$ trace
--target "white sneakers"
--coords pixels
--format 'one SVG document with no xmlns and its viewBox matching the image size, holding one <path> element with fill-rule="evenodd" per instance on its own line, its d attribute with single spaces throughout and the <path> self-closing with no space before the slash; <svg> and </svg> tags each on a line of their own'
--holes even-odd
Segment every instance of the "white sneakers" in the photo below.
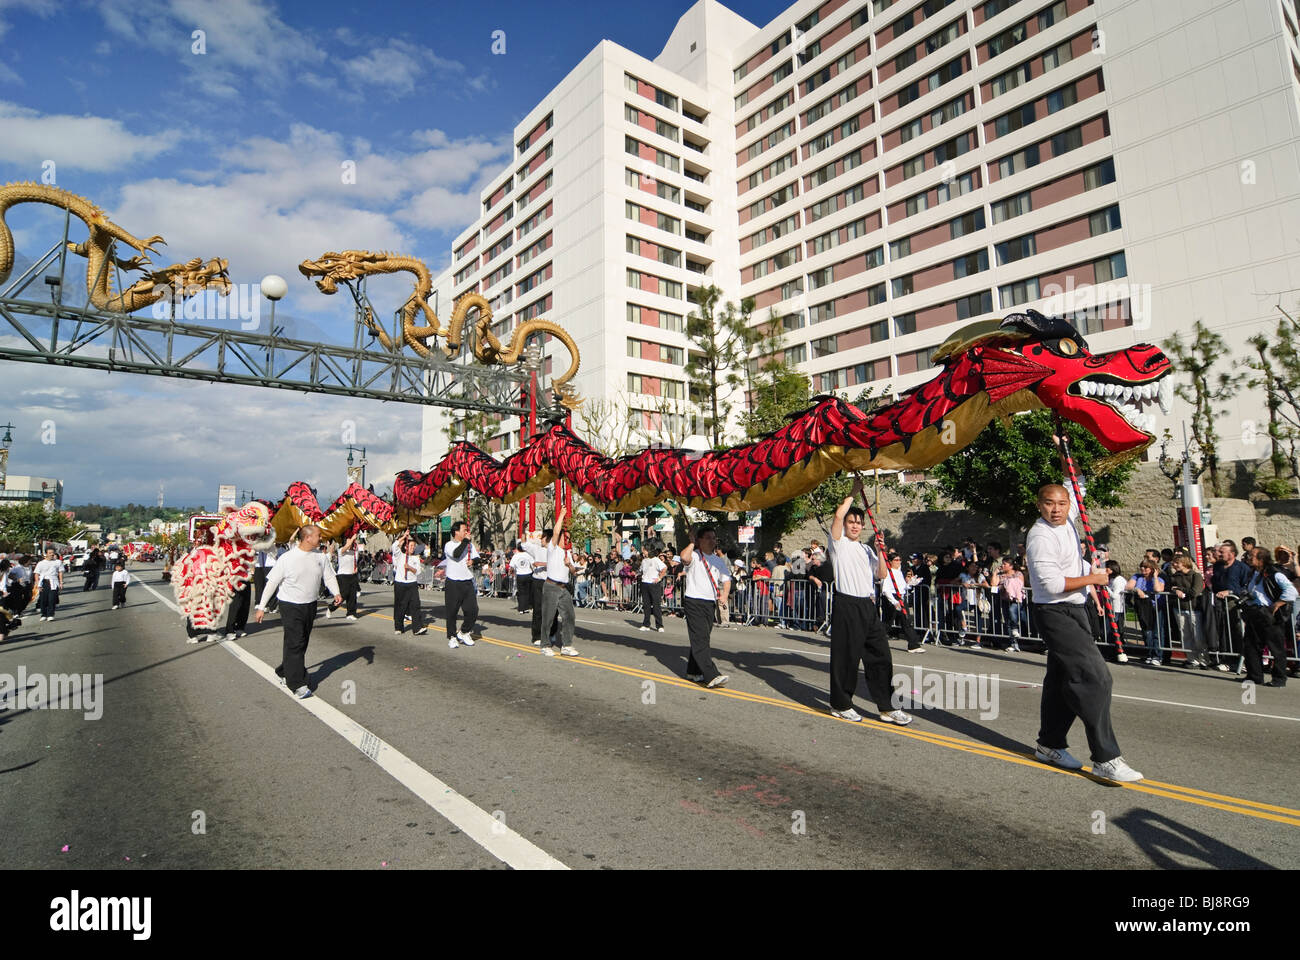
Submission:
<svg viewBox="0 0 1300 960">
<path fill-rule="evenodd" d="M 650 629 L 650 627 L 646 625 L 643 625 L 638 628 L 639 632 L 648 632 Z"/>
<path fill-rule="evenodd" d="M 1041 744 L 1036 744 L 1034 757 L 1041 762 L 1049 763 L 1068 770 L 1080 770 L 1084 764 L 1066 750 L 1046 747 Z"/>
<path fill-rule="evenodd" d="M 830 710 L 831 715 L 836 718 L 856 723 L 862 722 L 863 717 L 859 714 L 851 706 L 843 711 Z"/>
<path fill-rule="evenodd" d="M 546 656 L 553 657 L 557 654 L 555 650 L 551 645 L 547 645 L 542 648 L 542 653 Z"/>
<path fill-rule="evenodd" d="M 712 688 L 723 686 L 729 681 L 729 675 L 721 674 L 708 682 L 707 687 Z"/>
<path fill-rule="evenodd" d="M 1144 777 L 1141 773 L 1134 770 L 1126 764 L 1122 757 L 1117 757 L 1109 761 L 1094 763 L 1092 770 L 1092 775 L 1099 778 L 1121 783 L 1141 781 Z"/>
<path fill-rule="evenodd" d="M 560 652 L 562 656 L 574 657 L 578 656 L 579 652 L 572 645 L 562 647 Z"/>
<path fill-rule="evenodd" d="M 880 721 L 904 726 L 913 722 L 913 718 L 901 709 L 897 709 L 887 712 L 882 712 L 879 717 Z"/>
<path fill-rule="evenodd" d="M 475 642 L 469 635 L 461 633 L 453 637 L 450 637 L 448 641 L 449 648 L 454 649 L 461 645 L 468 646 L 473 646 Z"/>
<path fill-rule="evenodd" d="M 349 621 L 356 621 L 358 618 L 354 615 L 349 614 L 346 618 Z"/>
</svg>

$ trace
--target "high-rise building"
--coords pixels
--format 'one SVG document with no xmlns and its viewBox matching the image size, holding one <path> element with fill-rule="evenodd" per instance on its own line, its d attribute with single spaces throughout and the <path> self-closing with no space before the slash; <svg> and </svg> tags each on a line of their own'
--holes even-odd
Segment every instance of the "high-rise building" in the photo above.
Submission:
<svg viewBox="0 0 1300 960">
<path fill-rule="evenodd" d="M 438 284 L 444 298 L 478 290 L 492 302 L 499 337 L 532 316 L 562 323 L 583 351 L 578 390 L 586 397 L 621 399 L 636 425 L 680 438 L 693 389 L 683 369 L 689 350 L 683 329 L 694 289 L 715 283 L 728 299 L 755 298 L 755 321 L 781 317 L 786 355 L 810 375 L 815 392 L 856 393 L 864 384 L 894 395 L 932 376 L 932 351 L 962 324 L 1031 307 L 1071 318 L 1096 351 L 1167 339 L 1201 319 L 1243 357 L 1248 335 L 1271 331 L 1283 308 L 1300 301 L 1300 235 L 1286 229 L 1300 202 L 1300 0 L 800 0 L 760 29 L 713 0 L 701 0 L 684 13 L 654 61 L 606 41 L 597 46 L 517 126 L 515 161 L 483 191 L 483 216 L 456 239 L 451 266 Z M 1261 456 L 1264 412 L 1260 395 L 1245 391 L 1220 418 L 1221 456 Z M 448 442 L 433 411 L 426 417 L 424 461 L 434 462 Z M 490 447 L 507 453 L 521 444 L 518 423 L 507 422 Z M 1148 425 L 1156 434 L 1190 414 L 1182 403 Z M 551 342 L 548 363 L 567 364 L 565 348 Z"/>
</svg>

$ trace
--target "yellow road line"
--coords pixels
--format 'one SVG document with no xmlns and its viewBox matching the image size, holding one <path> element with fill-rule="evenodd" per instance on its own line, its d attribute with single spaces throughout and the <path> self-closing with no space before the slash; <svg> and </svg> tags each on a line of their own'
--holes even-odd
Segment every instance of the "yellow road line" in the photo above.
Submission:
<svg viewBox="0 0 1300 960">
<path fill-rule="evenodd" d="M 1136 783 L 1124 783 L 1117 786 L 1147 794 L 1300 827 L 1300 810 L 1204 791 L 1194 788 L 1151 780 Z M 883 731 L 954 750 L 1029 767 L 1037 770 L 1087 778 L 1084 774 L 1040 762 L 1031 755 L 935 732 L 917 730 L 867 718 L 857 726 Z M 737 700 L 772 706 L 824 719 L 835 720 L 826 711 L 790 701 L 721 687 L 709 689 L 682 678 L 582 657 L 565 657 L 565 661 L 584 664 L 625 675 L 687 689 L 702 690 L 708 693 Z M 480 635 L 479 641 L 502 647 L 543 657 L 541 650 L 535 646 Z M 390 616 L 375 612 L 366 615 L 392 621 Z M 446 628 L 430 623 L 430 629 L 446 632 Z"/>
</svg>

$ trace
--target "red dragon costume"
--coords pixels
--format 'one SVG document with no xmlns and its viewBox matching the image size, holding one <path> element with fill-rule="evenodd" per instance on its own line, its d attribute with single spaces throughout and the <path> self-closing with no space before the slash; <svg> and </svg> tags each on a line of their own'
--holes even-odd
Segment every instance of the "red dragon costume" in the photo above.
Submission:
<svg viewBox="0 0 1300 960">
<path fill-rule="evenodd" d="M 177 562 L 172 573 L 173 591 L 178 605 L 199 632 L 218 630 L 231 597 L 251 580 L 256 551 L 274 548 L 276 539 L 269 509 L 264 503 L 254 501 L 236 510 L 232 507 L 221 522 L 206 529 L 205 542 L 195 547 Z"/>
<path fill-rule="evenodd" d="M 602 509 L 628 512 L 669 498 L 702 509 L 733 511 L 759 509 L 793 499 L 841 470 L 925 469 L 968 445 L 992 418 L 1045 407 L 1088 428 L 1113 455 L 1136 456 L 1154 440 L 1153 403 L 1168 412 L 1170 363 L 1156 347 L 1146 344 L 1094 356 L 1074 326 L 1031 311 L 963 328 L 934 354 L 942 373 L 869 416 L 838 397 L 825 397 L 767 436 L 727 450 L 704 452 L 654 449 L 619 458 L 606 457 L 561 424 L 554 425 L 502 462 L 470 443 L 458 441 L 430 472 L 404 471 L 396 478 L 392 503 L 354 483 L 324 510 L 306 482 L 292 484 L 279 504 L 254 500 L 213 529 L 213 543 L 201 545 L 183 558 L 173 576 L 177 601 L 199 630 L 216 629 L 231 596 L 251 578 L 254 551 L 288 540 L 302 524 L 317 523 L 327 539 L 342 537 L 360 526 L 393 532 L 443 512 L 469 488 L 495 500 L 512 504 L 563 477 L 581 497 Z"/>
<path fill-rule="evenodd" d="M 1031 311 L 969 326 L 954 334 L 933 356 L 942 373 L 869 416 L 838 397 L 824 397 L 768 436 L 722 451 L 699 452 L 654 449 L 619 458 L 605 457 L 560 423 L 551 426 L 514 454 L 500 461 L 469 442 L 457 442 L 429 472 L 403 471 L 395 479 L 392 503 L 354 483 L 323 510 L 307 483 L 293 483 L 278 504 L 269 501 L 278 541 L 285 541 L 305 522 L 321 525 L 325 538 L 339 538 L 358 525 L 393 532 L 446 511 L 468 488 L 504 503 L 513 503 L 552 484 L 561 475 L 585 500 L 604 510 L 632 511 L 669 498 L 696 508 L 731 511 L 761 509 L 799 496 L 841 470 L 925 469 L 965 447 L 993 418 L 1045 407 L 1088 428 L 1113 455 L 1138 456 L 1154 439 L 1154 404 L 1167 412 L 1172 393 L 1169 360 L 1154 346 L 1144 344 L 1095 355 L 1072 324 Z"/>
</svg>

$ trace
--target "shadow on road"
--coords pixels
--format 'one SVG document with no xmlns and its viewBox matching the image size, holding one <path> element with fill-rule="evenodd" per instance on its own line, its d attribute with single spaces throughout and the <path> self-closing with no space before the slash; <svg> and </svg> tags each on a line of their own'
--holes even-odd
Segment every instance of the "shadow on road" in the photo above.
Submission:
<svg viewBox="0 0 1300 960">
<path fill-rule="evenodd" d="M 1163 815 L 1147 810 L 1137 810 L 1112 818 L 1111 823 L 1123 829 L 1149 858 L 1155 866 L 1164 869 L 1186 869 L 1203 867 L 1247 869 L 1272 869 L 1276 868 L 1210 836 Z"/>
<path fill-rule="evenodd" d="M 373 645 L 367 645 L 353 651 L 337 654 L 308 669 L 311 681 L 318 684 L 333 673 L 361 659 L 365 660 L 368 665 L 374 665 L 375 648 Z"/>
</svg>

